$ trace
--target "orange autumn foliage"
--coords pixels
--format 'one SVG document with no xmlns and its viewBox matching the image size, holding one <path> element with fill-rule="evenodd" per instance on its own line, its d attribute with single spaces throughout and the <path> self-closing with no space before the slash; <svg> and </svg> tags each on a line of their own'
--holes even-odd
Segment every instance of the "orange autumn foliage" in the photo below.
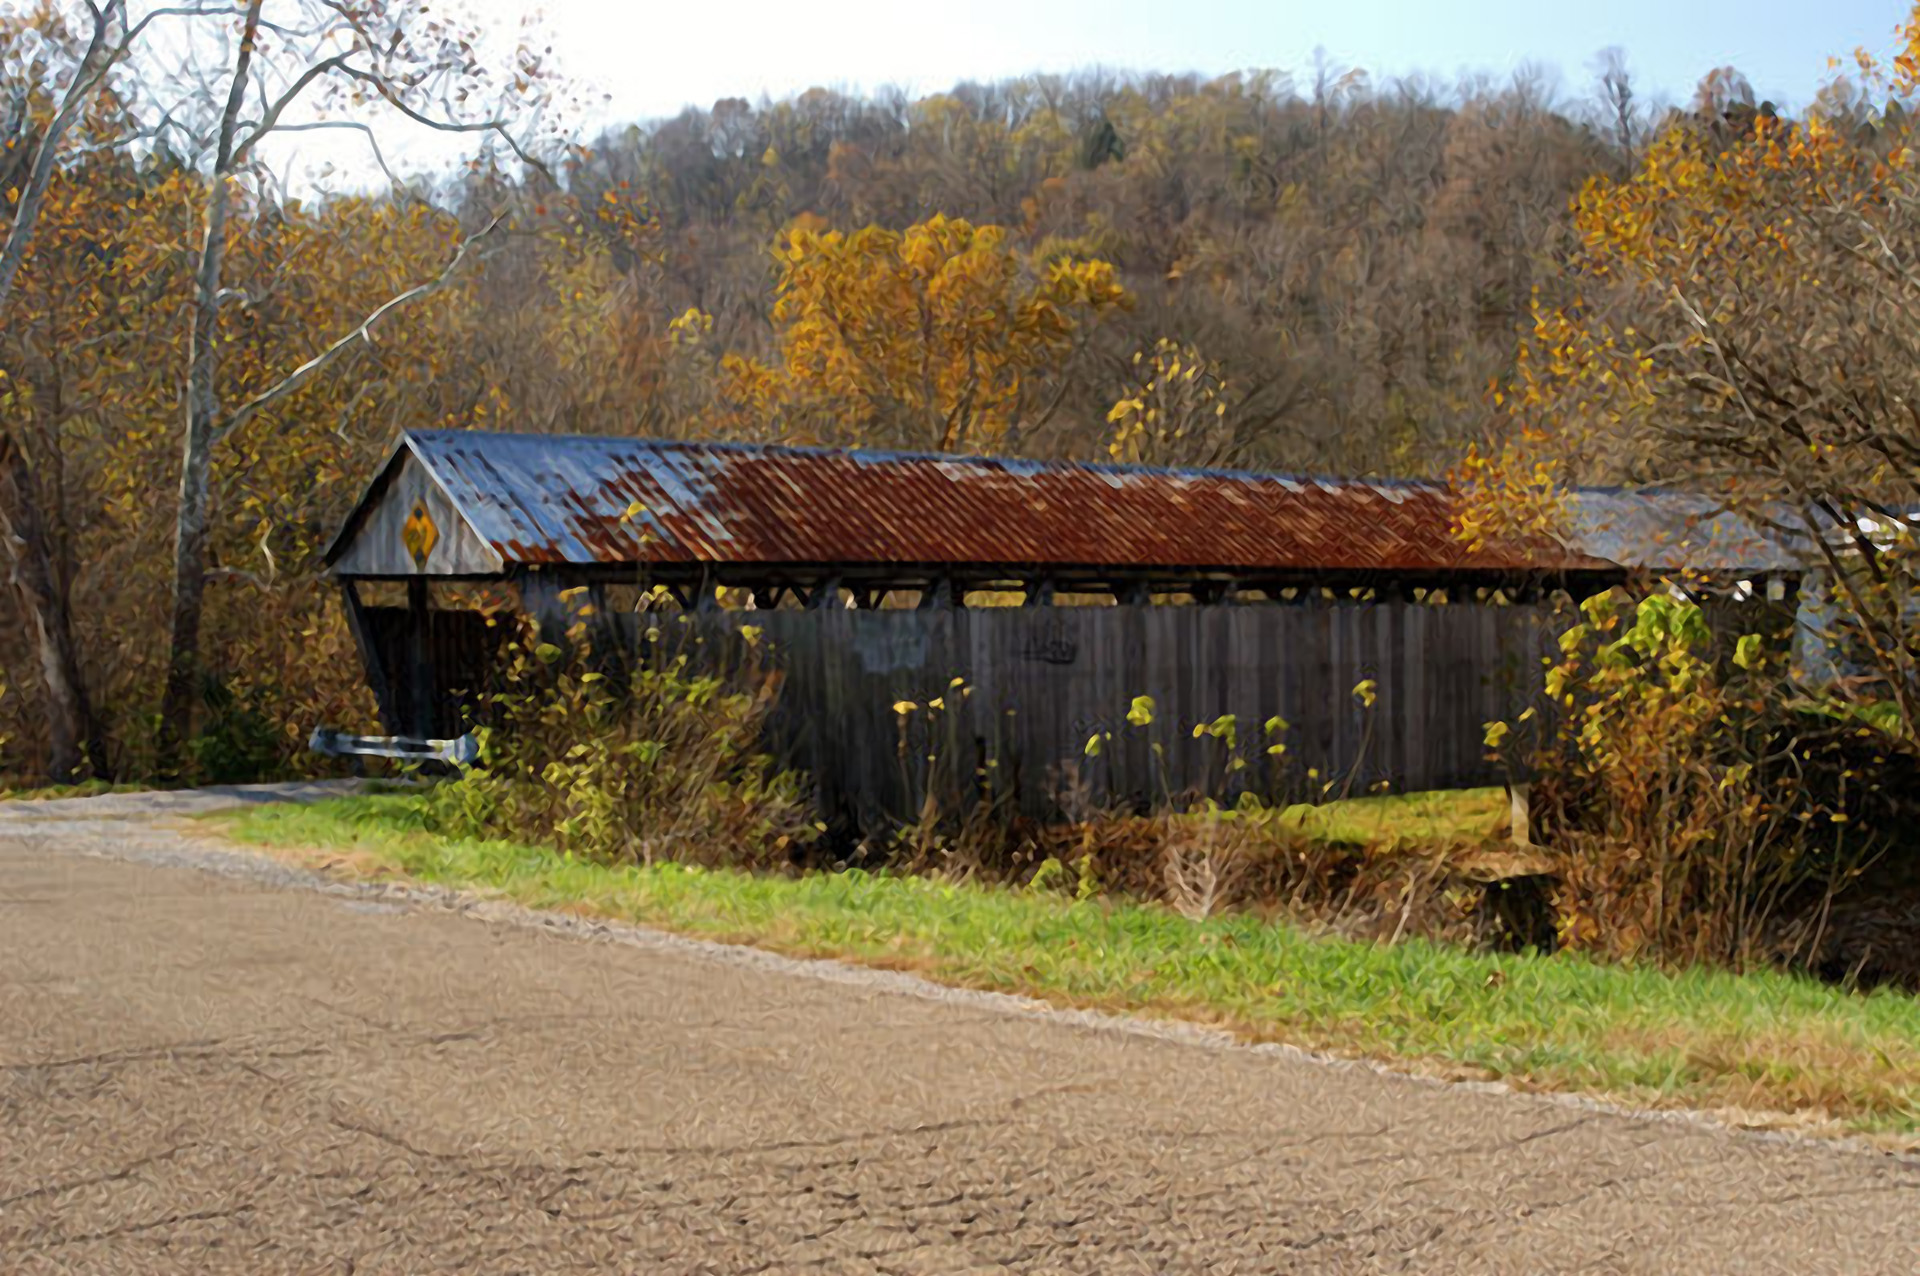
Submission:
<svg viewBox="0 0 1920 1276">
<path fill-rule="evenodd" d="M 899 232 L 872 225 L 850 233 L 794 227 L 775 251 L 780 270 L 773 309 L 781 361 L 771 366 L 737 356 L 727 359 L 725 397 L 739 413 L 783 422 L 788 436 L 823 441 L 883 441 L 946 452 L 992 450 L 1041 406 L 1047 381 L 1101 317 L 1132 304 L 1109 263 L 1064 255 L 1039 260 L 1018 251 L 1004 228 L 938 216 Z"/>
</svg>

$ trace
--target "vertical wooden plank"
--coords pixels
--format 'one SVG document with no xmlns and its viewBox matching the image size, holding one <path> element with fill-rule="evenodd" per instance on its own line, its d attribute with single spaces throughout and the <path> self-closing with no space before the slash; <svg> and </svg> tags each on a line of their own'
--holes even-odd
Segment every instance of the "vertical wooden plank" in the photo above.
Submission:
<svg viewBox="0 0 1920 1276">
<path fill-rule="evenodd" d="M 1326 724 L 1326 745 L 1316 761 L 1322 785 L 1331 780 L 1346 764 L 1351 752 L 1350 705 L 1344 689 L 1350 686 L 1351 665 L 1348 648 L 1348 609 L 1336 602 L 1326 609 L 1326 675 L 1318 691 L 1315 708 Z"/>
<path fill-rule="evenodd" d="M 1215 663 L 1213 647 L 1214 609 L 1201 605 L 1178 609 L 1175 619 L 1189 622 L 1182 626 L 1183 654 L 1180 664 L 1185 704 L 1177 724 L 1177 736 L 1169 746 L 1183 762 L 1178 794 L 1184 799 L 1209 787 L 1211 754 L 1210 740 L 1195 741 L 1191 729 L 1218 716 L 1212 705 L 1214 690 L 1213 668 Z"/>
<path fill-rule="evenodd" d="M 1275 801 L 1287 800 L 1293 791 L 1289 778 L 1295 769 L 1297 742 L 1295 723 L 1297 711 L 1294 679 L 1298 662 L 1296 653 L 1299 637 L 1301 609 L 1290 604 L 1276 603 L 1263 610 L 1269 634 L 1269 653 L 1272 696 L 1267 716 L 1279 715 L 1288 727 L 1276 736 L 1262 735 L 1262 749 L 1279 742 L 1288 746 L 1282 754 L 1262 756 L 1272 759 L 1266 765 Z"/>
<path fill-rule="evenodd" d="M 368 618 L 356 584 L 352 579 L 341 578 L 339 584 L 347 625 L 361 659 L 370 690 L 375 698 L 379 719 L 385 732 L 390 735 L 402 734 L 400 709 L 393 693 L 392 679 L 369 627 Z"/>
<path fill-rule="evenodd" d="M 425 578 L 416 576 L 407 580 L 407 693 L 408 717 L 406 734 L 428 738 L 434 734 L 434 693 L 429 630 L 430 624 L 428 582 Z"/>
<path fill-rule="evenodd" d="M 1166 787 L 1176 799 L 1184 797 L 1193 784 L 1192 766 L 1191 728 L 1199 714 L 1196 665 L 1201 661 L 1198 623 L 1184 608 L 1162 606 L 1152 614 L 1163 633 L 1163 649 L 1167 656 L 1166 674 L 1168 689 L 1164 731 L 1160 736 L 1165 748 Z"/>
<path fill-rule="evenodd" d="M 1074 617 L 1074 638 L 1079 652 L 1075 683 L 1076 709 L 1091 736 L 1096 731 L 1112 739 L 1103 741 L 1099 758 L 1085 760 L 1090 793 L 1105 806 L 1120 800 L 1125 788 L 1115 780 L 1124 767 L 1127 725 L 1125 716 L 1128 700 L 1121 679 L 1127 633 L 1126 619 L 1117 608 L 1085 608 Z"/>
<path fill-rule="evenodd" d="M 1263 640 L 1266 630 L 1265 620 L 1272 607 L 1270 603 L 1240 604 L 1235 621 L 1235 661 L 1240 671 L 1234 710 L 1238 724 L 1239 752 L 1248 764 L 1241 774 L 1242 788 L 1259 796 L 1265 796 L 1264 740 L 1261 725 L 1272 712 L 1267 674 L 1270 666 Z"/>
<path fill-rule="evenodd" d="M 1147 628 L 1145 608 L 1137 605 L 1121 605 L 1111 609 L 1112 623 L 1119 628 L 1119 667 L 1108 673 L 1105 683 L 1114 702 L 1112 712 L 1117 714 L 1114 729 L 1116 739 L 1122 746 L 1117 755 L 1120 760 L 1111 776 L 1117 789 L 1113 798 L 1135 808 L 1152 800 L 1150 743 L 1145 729 L 1135 726 L 1126 717 L 1136 696 L 1149 694 L 1151 636 Z"/>
<path fill-rule="evenodd" d="M 1066 791 L 1077 775 L 1076 760 L 1064 742 L 1073 729 L 1074 703 L 1072 684 L 1073 664 L 1056 663 L 1066 654 L 1057 645 L 1051 613 L 998 611 L 993 657 L 1003 686 L 1008 689 L 1007 706 L 1015 711 L 1008 724 L 1020 741 L 1025 760 L 1020 779 L 1025 801 L 1034 810 L 1049 815 L 1059 810 Z"/>
<path fill-rule="evenodd" d="M 1383 598 L 1366 607 L 1375 636 L 1373 669 L 1367 674 L 1377 683 L 1373 720 L 1372 770 L 1356 785 L 1356 792 L 1371 792 L 1380 781 L 1388 781 L 1397 789 L 1404 770 L 1405 732 L 1399 729 L 1400 704 L 1403 687 L 1399 674 L 1404 652 L 1404 631 L 1397 601 Z"/>
<path fill-rule="evenodd" d="M 1444 750 L 1450 750 L 1455 718 L 1453 707 L 1458 697 L 1457 654 L 1465 603 L 1451 602 L 1431 610 L 1428 627 L 1427 670 L 1432 689 L 1432 706 L 1429 732 L 1431 748 L 1427 765 L 1423 770 L 1423 782 L 1428 782 L 1451 765 L 1451 756 L 1440 756 Z"/>
<path fill-rule="evenodd" d="M 1395 792 L 1409 787 L 1407 777 L 1413 773 L 1414 763 L 1410 739 L 1413 701 L 1409 667 L 1410 621 L 1407 603 L 1397 594 L 1387 605 L 1391 619 L 1393 638 L 1389 661 L 1382 674 L 1383 692 L 1390 689 L 1392 696 L 1392 718 L 1389 726 L 1392 741 L 1391 768 L 1388 777 Z"/>
<path fill-rule="evenodd" d="M 1504 672 L 1501 668 L 1501 634 L 1507 610 L 1490 603 L 1483 608 L 1483 625 L 1481 631 L 1481 656 L 1479 668 L 1482 672 L 1478 714 L 1474 715 L 1484 721 L 1504 715 L 1504 706 L 1501 690 Z"/>
<path fill-rule="evenodd" d="M 994 781 L 993 770 L 985 767 L 992 750 L 992 740 L 982 728 L 981 698 L 997 694 L 999 671 L 993 667 L 990 654 L 998 633 L 996 609 L 982 609 L 968 615 L 964 643 L 957 653 L 956 667 L 949 676 L 963 678 L 963 687 L 943 692 L 954 720 L 954 733 L 961 753 L 956 762 L 958 778 L 970 803 L 988 800 L 989 784 Z"/>
<path fill-rule="evenodd" d="M 1350 605 L 1355 625 L 1356 667 L 1353 672 L 1353 681 L 1344 688 L 1354 707 L 1356 734 L 1365 734 L 1355 745 L 1350 792 L 1355 796 L 1366 795 L 1378 776 L 1386 746 L 1380 672 L 1383 668 L 1390 634 L 1383 622 L 1385 613 L 1376 602 L 1356 601 Z M 1369 678 L 1376 683 L 1374 706 L 1367 708 L 1353 693 L 1354 686 Z"/>
<path fill-rule="evenodd" d="M 1214 720 L 1233 711 L 1234 692 L 1238 684 L 1233 647 L 1234 617 L 1240 609 L 1236 606 L 1223 603 L 1212 603 L 1198 609 L 1204 613 L 1210 669 L 1206 683 L 1209 705 L 1201 711 L 1202 720 Z M 1195 756 L 1204 768 L 1200 782 L 1221 790 L 1212 795 L 1223 800 L 1230 795 L 1237 779 L 1227 770 L 1224 744 L 1208 736 Z"/>
<path fill-rule="evenodd" d="M 1478 609 L 1469 601 L 1450 601 L 1436 619 L 1444 623 L 1444 632 L 1437 660 L 1441 681 L 1440 696 L 1436 712 L 1439 732 L 1446 742 L 1445 770 L 1451 771 L 1457 760 L 1452 754 L 1452 739 L 1457 734 L 1461 705 L 1475 703 L 1478 693 L 1463 675 L 1471 659 L 1474 639 L 1473 634 L 1480 621 Z"/>
<path fill-rule="evenodd" d="M 1407 738 L 1404 785 L 1409 789 L 1427 789 L 1432 769 L 1432 698 L 1428 695 L 1427 664 L 1430 653 L 1428 649 L 1428 608 L 1410 598 L 1404 603 L 1407 638 L 1405 645 L 1405 665 L 1400 675 L 1405 684 L 1403 724 Z"/>
<path fill-rule="evenodd" d="M 972 768 L 970 735 L 962 729 L 963 703 L 952 687 L 954 677 L 964 678 L 971 663 L 972 627 L 977 615 L 970 609 L 958 609 L 949 620 L 949 644 L 944 662 L 937 668 L 928 688 L 929 701 L 937 697 L 945 707 L 933 721 L 940 731 L 940 761 L 941 803 L 957 815 L 970 803 L 971 787 L 968 782 Z"/>
<path fill-rule="evenodd" d="M 827 809 L 854 812 L 868 833 L 916 816 L 925 790 L 928 746 L 938 754 L 943 799 L 973 801 L 981 790 L 974 767 L 998 758 L 994 785 L 1033 817 L 1057 818 L 1062 767 L 1081 767 L 1099 799 L 1160 799 L 1204 782 L 1225 801 L 1244 780 L 1282 797 L 1312 795 L 1361 761 L 1363 716 L 1352 687 L 1369 676 L 1380 686 L 1367 747 L 1373 761 L 1354 780 L 1357 793 L 1384 776 L 1401 790 L 1480 782 L 1490 775 L 1480 744 L 1483 722 L 1516 713 L 1539 682 L 1533 653 L 1544 639 L 1539 617 L 1523 609 L 1457 603 L 1443 608 L 1386 600 L 1321 607 L 1275 605 L 889 611 L 794 611 L 697 617 L 714 641 L 697 658 L 710 661 L 737 644 L 742 619 L 762 627 L 787 682 L 769 735 L 784 763 L 810 771 Z M 1192 739 L 1191 728 L 1225 713 L 1234 713 L 1251 773 L 1225 773 L 1216 742 Z M 1277 713 L 1292 724 L 1282 776 L 1266 772 L 1264 722 Z M 890 706 L 901 699 L 919 704 L 904 765 L 898 755 L 899 723 Z M 1156 701 L 1156 722 L 1145 730 L 1125 724 L 1129 700 L 1144 693 Z M 1085 757 L 1086 737 L 1112 732 L 1097 761 Z M 924 708 L 935 696 L 946 699 L 947 710 L 929 720 Z M 951 693 L 954 675 L 974 689 L 971 698 Z M 1165 777 L 1149 744 L 1164 745 Z"/>
<path fill-rule="evenodd" d="M 1290 779 L 1297 760 L 1296 712 L 1294 678 L 1298 662 L 1297 650 L 1300 608 L 1277 601 L 1261 611 L 1267 623 L 1272 694 L 1267 716 L 1279 715 L 1289 726 L 1279 737 L 1262 736 L 1262 749 L 1281 742 L 1287 746 L 1286 751 L 1277 755 L 1263 754 L 1273 801 L 1287 801 L 1293 792 Z"/>
<path fill-rule="evenodd" d="M 799 626 L 789 623 L 793 614 L 775 610 L 754 618 L 763 628 L 763 641 L 771 646 L 771 658 L 781 674 L 782 724 L 794 765 L 806 769 L 815 785 L 824 818 L 836 831 L 844 831 L 854 812 L 849 787 L 857 787 L 857 778 L 848 774 L 842 758 L 834 755 L 828 746 L 832 737 L 821 729 L 821 715 L 838 682 L 839 671 L 828 667 L 820 656 L 822 625 L 828 617 L 813 616 L 814 624 Z"/>
</svg>

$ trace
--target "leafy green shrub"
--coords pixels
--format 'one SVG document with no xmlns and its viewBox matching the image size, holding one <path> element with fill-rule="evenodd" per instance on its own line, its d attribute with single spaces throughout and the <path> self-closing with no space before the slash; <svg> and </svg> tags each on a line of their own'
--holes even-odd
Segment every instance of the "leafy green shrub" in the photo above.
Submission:
<svg viewBox="0 0 1920 1276">
<path fill-rule="evenodd" d="M 461 779 L 434 789 L 433 812 L 444 831 L 467 836 L 493 836 L 540 842 L 600 862 L 649 864 L 661 861 L 765 867 L 790 863 L 816 832 L 804 788 L 795 774 L 779 771 L 759 747 L 761 731 L 777 691 L 777 679 L 754 670 L 734 680 L 692 673 L 684 656 L 617 676 L 598 669 L 583 641 L 565 651 L 551 644 L 511 643 L 502 688 L 483 698 L 479 763 Z"/>
<path fill-rule="evenodd" d="M 1746 964 L 1768 954 L 1772 921 L 1782 905 L 1804 898 L 1809 886 L 1845 881 L 1860 841 L 1848 835 L 1844 792 L 1800 778 L 1811 757 L 1797 729 L 1790 686 L 1758 636 L 1741 637 L 1725 671 L 1715 668 L 1712 632 L 1699 606 L 1663 595 L 1630 602 L 1611 592 L 1583 603 L 1583 622 L 1562 635 L 1560 660 L 1545 682 L 1555 719 L 1536 766 L 1534 830 L 1555 864 L 1559 934 L 1564 946 L 1623 959 L 1639 957 Z M 1508 736 L 1507 724 L 1490 724 L 1490 745 Z"/>
</svg>

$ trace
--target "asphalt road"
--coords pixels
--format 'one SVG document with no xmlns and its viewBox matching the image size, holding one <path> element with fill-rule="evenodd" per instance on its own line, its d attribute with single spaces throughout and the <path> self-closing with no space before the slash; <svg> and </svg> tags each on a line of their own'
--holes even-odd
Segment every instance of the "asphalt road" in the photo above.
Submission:
<svg viewBox="0 0 1920 1276">
<path fill-rule="evenodd" d="M 731 959 L 676 944 L 598 942 L 434 905 L 302 888 L 273 866 L 218 861 L 128 804 L 0 813 L 0 1273 L 641 1273 L 1914 1272 L 1920 1269 L 1920 1166 L 1891 1158 L 1412 1081 L 1266 1053 L 1198 1045 L 836 971 Z"/>
</svg>

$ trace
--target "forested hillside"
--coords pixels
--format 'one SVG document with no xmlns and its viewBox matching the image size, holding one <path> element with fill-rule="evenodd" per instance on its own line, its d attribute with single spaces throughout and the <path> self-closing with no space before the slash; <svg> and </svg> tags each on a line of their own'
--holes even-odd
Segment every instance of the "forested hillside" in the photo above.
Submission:
<svg viewBox="0 0 1920 1276">
<path fill-rule="evenodd" d="M 1375 82 L 1358 70 L 1307 68 L 1213 79 L 1087 74 L 965 86 L 921 100 L 815 91 L 775 104 L 731 100 L 591 140 L 512 135 L 511 121 L 565 88 L 527 52 L 497 76 L 478 66 L 457 29 L 374 4 L 343 39 L 363 62 L 278 27 L 175 100 L 140 74 L 139 31 L 110 3 L 101 29 L 54 6 L 0 19 L 0 196 L 15 226 L 0 287 L 0 500 L 13 583 L 0 608 L 0 772 L 69 774 L 177 769 L 191 719 L 212 727 L 187 764 L 236 776 L 288 757 L 308 725 L 366 716 L 354 655 L 317 573 L 317 554 L 398 428 L 423 425 L 797 441 L 1362 474 L 1439 475 L 1492 435 L 1539 313 L 1584 315 L 1601 293 L 1574 204 L 1594 184 L 1636 181 L 1655 139 L 1679 128 L 1713 151 L 1749 137 L 1771 114 L 1731 71 L 1709 76 L 1690 111 L 1653 118 L 1617 61 L 1591 89 L 1553 90 L 1546 75 L 1497 82 Z M 353 197 L 286 190 L 263 159 L 283 101 L 311 91 L 349 118 L 363 99 L 404 106 L 400 128 L 464 103 L 478 159 L 459 180 L 387 172 Z M 1852 139 L 1905 125 L 1842 82 L 1817 107 L 1824 126 Z"/>
<path fill-rule="evenodd" d="M 941 215 L 1005 228 L 1005 249 L 1035 276 L 1063 257 L 1110 262 L 1128 303 L 1081 319 L 1063 355 L 1036 369 L 1009 428 L 971 442 L 1050 454 L 1103 457 L 1110 441 L 1109 410 L 1139 384 L 1132 356 L 1164 338 L 1189 349 L 1220 387 L 1227 417 L 1198 438 L 1147 448 L 1143 460 L 1222 462 L 1333 472 L 1422 472 L 1447 463 L 1463 438 L 1483 425 L 1485 387 L 1508 368 L 1530 292 L 1566 245 L 1568 201 L 1589 176 L 1623 162 L 1620 148 L 1533 82 L 1501 86 L 1371 85 L 1358 73 L 1324 75 L 1303 89 L 1278 73 L 1215 80 L 1085 77 L 968 87 L 925 100 L 856 101 L 820 91 L 757 110 L 738 100 L 602 139 L 577 179 L 589 198 L 608 185 L 644 191 L 659 222 L 658 261 L 633 271 L 616 304 L 633 307 L 632 366 L 646 374 L 666 320 L 693 307 L 712 317 L 711 347 L 778 362 L 777 247 L 789 230 L 903 229 Z M 879 443 L 934 447 L 941 440 L 912 422 L 875 420 Z M 697 410 L 669 395 L 661 406 L 671 429 L 700 429 Z M 790 426 L 827 434 L 839 423 L 810 421 Z"/>
</svg>

